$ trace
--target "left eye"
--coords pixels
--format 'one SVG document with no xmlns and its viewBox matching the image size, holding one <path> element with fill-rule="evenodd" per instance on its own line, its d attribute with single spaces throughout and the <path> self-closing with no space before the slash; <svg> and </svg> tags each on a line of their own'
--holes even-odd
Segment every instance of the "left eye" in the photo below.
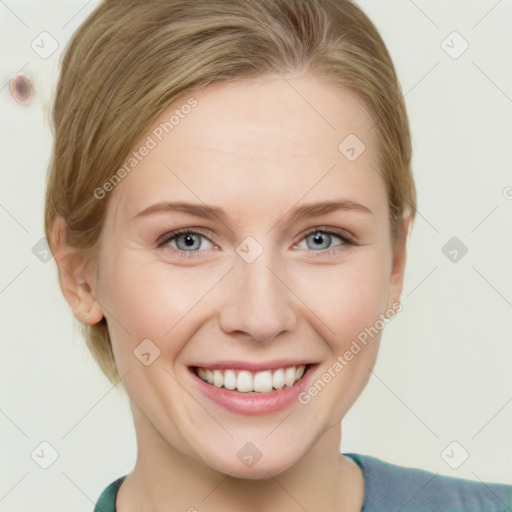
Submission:
<svg viewBox="0 0 512 512">
<path fill-rule="evenodd" d="M 321 230 L 317 230 L 308 234 L 302 239 L 301 243 L 305 243 L 307 247 L 300 247 L 300 244 L 298 244 L 299 248 L 310 250 L 325 250 L 336 246 L 340 246 L 351 242 L 341 235 L 326 231 Z M 339 243 L 333 243 L 337 241 Z"/>
</svg>

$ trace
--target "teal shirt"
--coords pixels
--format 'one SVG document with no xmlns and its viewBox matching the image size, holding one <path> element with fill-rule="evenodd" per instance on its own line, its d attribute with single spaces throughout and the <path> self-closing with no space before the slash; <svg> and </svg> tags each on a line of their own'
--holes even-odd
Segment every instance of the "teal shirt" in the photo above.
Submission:
<svg viewBox="0 0 512 512">
<path fill-rule="evenodd" d="M 353 459 L 359 466 L 363 473 L 365 483 L 364 502 L 360 512 L 512 512 L 512 485 L 487 483 L 452 477 L 443 476 L 423 470 L 403 467 L 388 463 L 371 456 L 347 453 L 345 455 Z M 116 512 L 116 499 L 119 488 L 126 477 L 125 475 L 112 483 L 102 493 L 93 512 Z"/>
</svg>

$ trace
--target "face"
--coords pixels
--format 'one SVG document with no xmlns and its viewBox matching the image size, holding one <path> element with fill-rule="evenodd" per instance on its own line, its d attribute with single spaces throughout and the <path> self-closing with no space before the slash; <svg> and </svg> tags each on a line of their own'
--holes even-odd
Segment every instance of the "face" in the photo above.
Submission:
<svg viewBox="0 0 512 512">
<path fill-rule="evenodd" d="M 96 263 L 94 291 L 108 323 L 115 358 L 136 415 L 136 429 L 145 436 L 220 471 L 244 478 L 266 477 L 289 468 L 306 454 L 328 428 L 340 421 L 367 382 L 376 357 L 384 316 L 394 316 L 402 287 L 391 242 L 385 186 L 379 173 L 371 120 L 356 97 L 344 90 L 306 76 L 291 79 L 267 78 L 252 82 L 210 85 L 184 108 L 188 98 L 178 102 L 162 115 L 134 149 L 146 144 L 151 149 L 112 191 Z M 167 134 L 161 123 L 168 122 L 177 108 L 179 112 Z M 366 145 L 363 153 L 354 136 L 339 146 L 352 133 Z M 261 454 L 261 459 L 251 468 L 248 457 Z M 373 336 L 360 334 L 373 327 Z"/>
</svg>

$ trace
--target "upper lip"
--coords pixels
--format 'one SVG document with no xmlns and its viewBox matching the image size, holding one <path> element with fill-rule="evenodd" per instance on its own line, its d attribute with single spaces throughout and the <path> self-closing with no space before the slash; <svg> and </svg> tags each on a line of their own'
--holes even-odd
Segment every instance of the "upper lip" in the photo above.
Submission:
<svg viewBox="0 0 512 512">
<path fill-rule="evenodd" d="M 309 365 L 316 364 L 310 360 L 305 359 L 295 360 L 276 360 L 263 362 L 247 361 L 238 361 L 232 360 L 226 361 L 204 362 L 196 364 L 190 365 L 190 367 L 199 367 L 207 369 L 237 369 L 257 371 L 268 370 L 272 370 L 294 366 Z"/>
</svg>

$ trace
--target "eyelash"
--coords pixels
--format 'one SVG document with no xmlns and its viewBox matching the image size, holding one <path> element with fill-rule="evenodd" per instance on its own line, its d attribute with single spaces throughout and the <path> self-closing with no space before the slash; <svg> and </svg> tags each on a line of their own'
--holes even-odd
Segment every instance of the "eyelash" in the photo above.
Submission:
<svg viewBox="0 0 512 512">
<path fill-rule="evenodd" d="M 329 236 L 333 236 L 338 238 L 342 241 L 342 245 L 337 246 L 332 249 L 315 250 L 307 249 L 306 252 L 310 254 L 332 255 L 338 253 L 345 248 L 352 246 L 358 246 L 363 245 L 339 231 L 334 230 L 327 228 L 317 227 L 310 230 L 303 235 L 299 241 L 301 241 L 311 235 L 318 232 Z M 200 235 L 215 245 L 208 235 L 204 231 L 199 228 L 186 228 L 184 229 L 179 229 L 162 235 L 157 241 L 157 248 L 161 249 L 170 242 L 181 235 L 189 234 L 194 235 Z M 201 254 L 204 251 L 187 251 L 177 250 L 173 248 L 173 250 L 179 257 L 188 258 L 194 257 Z"/>
<path fill-rule="evenodd" d="M 306 252 L 311 256 L 320 254 L 324 256 L 327 255 L 334 255 L 338 254 L 345 249 L 352 246 L 360 246 L 361 244 L 356 242 L 353 238 L 351 238 L 345 234 L 340 230 L 334 230 L 329 228 L 321 227 L 316 227 L 309 230 L 300 238 L 299 242 L 305 239 L 309 236 L 316 233 L 320 233 L 339 238 L 341 240 L 342 244 L 333 248 L 326 249 L 320 250 L 315 250 L 307 249 Z"/>
<path fill-rule="evenodd" d="M 203 231 L 199 228 L 190 229 L 189 227 L 184 229 L 179 229 L 165 234 L 157 240 L 157 248 L 162 249 L 163 247 L 174 239 L 180 236 L 185 234 L 200 235 L 209 240 L 213 244 L 215 245 L 213 241 L 211 241 L 209 236 Z M 178 250 L 172 248 L 173 252 L 177 253 L 178 257 L 189 258 L 194 257 L 203 251 L 190 251 L 190 252 Z"/>
</svg>

